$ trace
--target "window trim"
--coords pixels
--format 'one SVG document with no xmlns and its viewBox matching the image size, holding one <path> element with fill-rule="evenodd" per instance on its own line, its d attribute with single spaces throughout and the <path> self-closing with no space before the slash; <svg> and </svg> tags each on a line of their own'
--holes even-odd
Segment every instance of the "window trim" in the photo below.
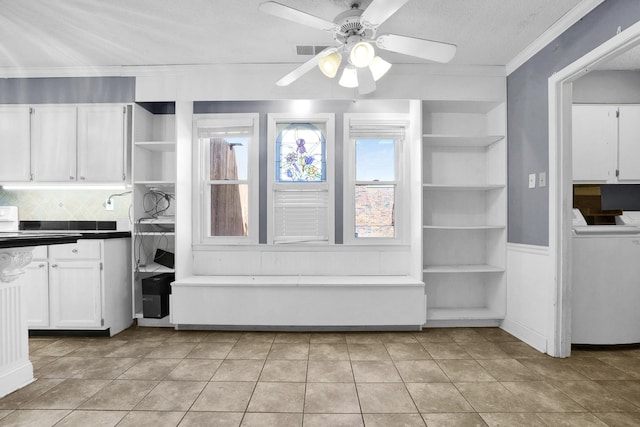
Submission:
<svg viewBox="0 0 640 427">
<path fill-rule="evenodd" d="M 300 246 L 319 245 L 333 245 L 335 241 L 335 156 L 334 152 L 335 146 L 335 113 L 316 113 L 302 114 L 280 113 L 268 113 L 267 118 L 267 210 L 268 214 L 267 235 L 267 245 L 274 245 Z M 325 160 L 326 164 L 325 177 L 325 183 L 313 182 L 297 182 L 287 183 L 276 180 L 276 149 L 277 127 L 278 123 L 323 123 L 326 129 L 325 142 Z M 274 243 L 275 228 L 274 191 L 291 186 L 300 186 L 304 185 L 311 189 L 316 189 L 326 187 L 328 200 L 327 213 L 327 226 L 328 242 L 308 242 Z"/>
<path fill-rule="evenodd" d="M 343 123 L 343 154 L 344 158 L 343 167 L 343 244 L 348 245 L 406 245 L 409 237 L 410 211 L 410 163 L 408 142 L 410 130 L 410 118 L 408 114 L 390 113 L 371 114 L 361 113 L 345 113 Z M 356 145 L 351 135 L 351 122 L 369 123 L 377 127 L 387 124 L 395 126 L 403 125 L 405 135 L 403 139 L 395 139 L 395 148 L 396 156 L 395 161 L 396 181 L 356 181 Z M 369 185 L 395 184 L 394 224 L 395 228 L 395 237 L 375 237 L 355 238 L 355 189 L 357 185 Z M 390 138 L 389 136 L 380 134 L 379 139 Z"/>
<path fill-rule="evenodd" d="M 259 113 L 211 114 L 194 114 L 193 119 L 193 176 L 192 195 L 194 203 L 193 216 L 193 245 L 208 245 L 206 246 L 237 244 L 258 244 L 259 235 Z M 230 127 L 241 124 L 250 122 L 252 128 L 251 143 L 247 151 L 247 180 L 228 181 L 226 184 L 243 183 L 248 184 L 248 231 L 247 236 L 212 236 L 208 235 L 211 220 L 210 203 L 210 189 L 213 182 L 206 176 L 208 157 L 206 144 L 201 144 L 197 129 L 208 126 Z"/>
</svg>

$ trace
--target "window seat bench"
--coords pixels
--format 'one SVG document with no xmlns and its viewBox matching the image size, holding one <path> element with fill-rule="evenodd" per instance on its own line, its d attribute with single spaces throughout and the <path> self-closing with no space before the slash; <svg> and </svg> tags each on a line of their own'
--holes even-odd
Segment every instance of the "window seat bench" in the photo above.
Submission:
<svg viewBox="0 0 640 427">
<path fill-rule="evenodd" d="M 170 309 L 172 323 L 178 327 L 199 326 L 280 327 L 331 329 L 350 328 L 419 329 L 426 321 L 426 306 L 425 283 L 410 276 L 402 275 L 376 276 L 362 275 L 326 276 L 296 275 L 208 276 L 184 277 L 173 282 Z"/>
</svg>

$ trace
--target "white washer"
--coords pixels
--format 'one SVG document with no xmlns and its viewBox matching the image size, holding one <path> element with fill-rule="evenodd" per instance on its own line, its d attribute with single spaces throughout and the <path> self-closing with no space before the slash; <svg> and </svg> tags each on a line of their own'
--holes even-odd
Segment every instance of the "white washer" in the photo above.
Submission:
<svg viewBox="0 0 640 427">
<path fill-rule="evenodd" d="M 595 233 L 589 233 L 588 227 L 582 227 L 581 233 L 576 232 L 575 226 L 573 239 L 572 322 L 571 342 L 575 344 L 597 344 L 602 345 L 640 343 L 640 310 L 638 306 L 640 298 L 640 228 L 629 225 L 610 226 L 593 226 Z"/>
</svg>

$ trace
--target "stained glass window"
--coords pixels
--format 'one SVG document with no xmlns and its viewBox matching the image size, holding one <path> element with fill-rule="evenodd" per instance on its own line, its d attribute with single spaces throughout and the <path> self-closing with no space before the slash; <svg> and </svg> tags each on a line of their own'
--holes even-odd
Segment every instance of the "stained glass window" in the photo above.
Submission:
<svg viewBox="0 0 640 427">
<path fill-rule="evenodd" d="M 326 182 L 326 142 L 323 124 L 299 123 L 280 123 L 277 128 L 276 147 L 276 182 Z"/>
</svg>

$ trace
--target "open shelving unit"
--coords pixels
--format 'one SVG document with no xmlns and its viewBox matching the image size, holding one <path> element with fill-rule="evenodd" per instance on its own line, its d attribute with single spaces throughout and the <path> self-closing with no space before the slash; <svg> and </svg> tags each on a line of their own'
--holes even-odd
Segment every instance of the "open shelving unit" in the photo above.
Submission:
<svg viewBox="0 0 640 427">
<path fill-rule="evenodd" d="M 423 277 L 427 290 L 427 326 L 482 326 L 497 325 L 505 316 L 506 298 L 505 266 L 506 262 L 506 147 L 505 132 L 506 114 L 504 101 L 422 101 L 423 143 Z"/>
<path fill-rule="evenodd" d="M 144 318 L 142 306 L 142 279 L 161 273 L 175 273 L 175 269 L 160 264 L 154 261 L 156 250 L 161 249 L 175 254 L 176 148 L 175 102 L 135 103 L 134 110 L 133 178 L 133 195 L 132 199 L 134 224 L 133 252 L 133 311 L 139 326 L 170 326 L 169 315 L 162 319 Z"/>
</svg>

